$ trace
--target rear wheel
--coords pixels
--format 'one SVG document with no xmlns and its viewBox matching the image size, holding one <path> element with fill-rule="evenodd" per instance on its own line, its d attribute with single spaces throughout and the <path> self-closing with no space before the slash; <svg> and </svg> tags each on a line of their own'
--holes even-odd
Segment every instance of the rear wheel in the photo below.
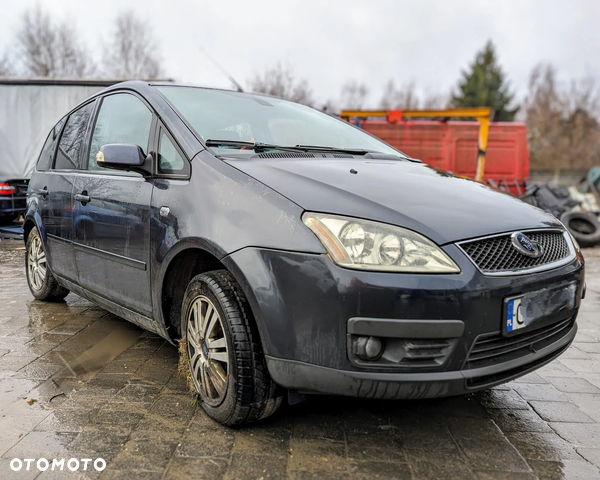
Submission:
<svg viewBox="0 0 600 480">
<path fill-rule="evenodd" d="M 36 226 L 29 233 L 27 240 L 25 261 L 27 280 L 30 291 L 36 299 L 44 301 L 51 301 L 63 299 L 69 294 L 69 290 L 59 285 L 54 277 L 48 268 L 46 255 L 42 241 Z"/>
<path fill-rule="evenodd" d="M 190 282 L 184 296 L 182 312 L 182 329 L 189 372 L 203 408 L 210 417 L 224 425 L 235 426 L 250 423 L 273 414 L 281 404 L 282 396 L 280 389 L 271 379 L 267 369 L 258 334 L 246 299 L 240 287 L 230 273 L 223 269 L 195 276 Z"/>
</svg>

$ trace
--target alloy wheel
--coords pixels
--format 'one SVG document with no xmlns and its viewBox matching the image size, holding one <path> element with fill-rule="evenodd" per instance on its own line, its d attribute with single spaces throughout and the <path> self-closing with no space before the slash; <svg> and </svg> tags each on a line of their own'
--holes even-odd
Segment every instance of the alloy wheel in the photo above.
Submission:
<svg viewBox="0 0 600 480">
<path fill-rule="evenodd" d="M 28 270 L 30 283 L 33 288 L 37 291 L 41 290 L 44 286 L 46 279 L 46 267 L 47 269 L 46 257 L 40 237 L 36 235 L 34 235 L 30 243 L 28 253 Z"/>
<path fill-rule="evenodd" d="M 227 391 L 229 367 L 229 355 L 223 322 L 214 304 L 207 297 L 200 295 L 191 303 L 188 314 L 187 329 L 187 348 L 190 371 L 196 388 L 205 403 L 212 406 L 219 406 L 225 397 Z"/>
</svg>

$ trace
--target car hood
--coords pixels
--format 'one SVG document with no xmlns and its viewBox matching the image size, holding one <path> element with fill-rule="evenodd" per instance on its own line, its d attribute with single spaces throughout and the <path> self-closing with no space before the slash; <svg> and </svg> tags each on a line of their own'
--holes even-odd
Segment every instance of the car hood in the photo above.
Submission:
<svg viewBox="0 0 600 480">
<path fill-rule="evenodd" d="M 406 161 L 393 161 L 369 159 L 261 159 L 256 157 L 251 159 L 223 159 L 229 164 L 270 187 L 308 211 L 338 214 L 378 221 L 400 226 L 419 232 L 441 245 L 455 241 L 498 233 L 542 227 L 561 227 L 555 217 L 517 199 L 470 180 L 459 178 L 421 163 Z"/>
</svg>

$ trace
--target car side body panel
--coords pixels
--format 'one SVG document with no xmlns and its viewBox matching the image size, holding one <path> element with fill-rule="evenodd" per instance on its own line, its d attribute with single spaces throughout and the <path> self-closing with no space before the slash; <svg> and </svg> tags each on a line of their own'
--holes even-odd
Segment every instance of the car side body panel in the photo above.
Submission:
<svg viewBox="0 0 600 480">
<path fill-rule="evenodd" d="M 318 240 L 303 224 L 301 218 L 303 209 L 263 184 L 215 158 L 207 152 L 202 152 L 192 161 L 192 174 L 190 180 L 156 179 L 151 202 L 151 246 L 150 267 L 152 278 L 155 319 L 164 324 L 161 306 L 163 280 L 173 259 L 184 250 L 194 248 L 205 251 L 221 261 L 231 253 L 251 245 L 317 254 L 326 254 L 325 250 Z"/>
</svg>

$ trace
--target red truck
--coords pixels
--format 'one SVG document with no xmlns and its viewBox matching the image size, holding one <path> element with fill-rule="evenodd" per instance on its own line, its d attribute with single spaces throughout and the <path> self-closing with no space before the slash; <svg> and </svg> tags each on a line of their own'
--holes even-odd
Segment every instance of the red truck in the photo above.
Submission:
<svg viewBox="0 0 600 480">
<path fill-rule="evenodd" d="M 480 122 L 474 121 L 451 121 L 405 120 L 395 121 L 366 118 L 354 118 L 354 122 L 366 131 L 381 139 L 410 156 L 418 159 L 439 169 L 450 171 L 456 175 L 471 178 L 475 177 L 479 147 Z M 517 195 L 523 193 L 525 188 L 525 183 L 529 176 L 529 156 L 526 127 L 523 123 L 509 122 L 490 122 L 485 159 L 484 182 Z"/>
</svg>

